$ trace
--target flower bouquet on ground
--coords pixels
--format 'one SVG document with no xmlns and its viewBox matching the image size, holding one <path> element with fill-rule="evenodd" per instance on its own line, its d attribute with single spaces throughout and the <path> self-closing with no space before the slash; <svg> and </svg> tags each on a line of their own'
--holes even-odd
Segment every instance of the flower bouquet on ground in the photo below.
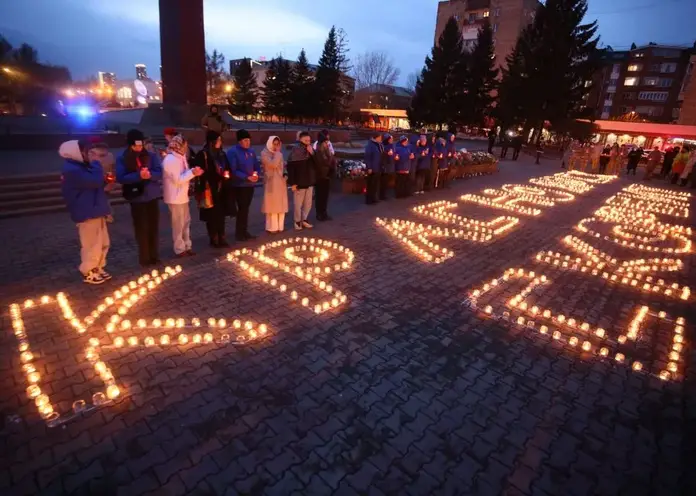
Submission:
<svg viewBox="0 0 696 496">
<path fill-rule="evenodd" d="M 485 174 L 490 174 L 496 172 L 498 161 L 493 155 L 483 151 L 478 151 L 470 152 L 465 149 L 459 151 L 458 157 L 456 177 L 470 177 Z"/>
<path fill-rule="evenodd" d="M 357 160 L 340 160 L 337 172 L 337 177 L 341 180 L 343 193 L 351 193 L 360 194 L 364 192 L 366 185 L 367 168 L 364 162 Z"/>
</svg>

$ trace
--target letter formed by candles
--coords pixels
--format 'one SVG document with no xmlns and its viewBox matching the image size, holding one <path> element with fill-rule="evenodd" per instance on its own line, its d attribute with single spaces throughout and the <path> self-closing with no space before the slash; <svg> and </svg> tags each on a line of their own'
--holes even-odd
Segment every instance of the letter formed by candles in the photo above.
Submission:
<svg viewBox="0 0 696 496">
<path fill-rule="evenodd" d="M 311 309 L 316 314 L 321 314 L 344 304 L 348 301 L 348 297 L 325 280 L 332 274 L 349 269 L 355 258 L 354 252 L 345 247 L 332 241 L 305 237 L 298 237 L 294 239 L 285 239 L 265 244 L 256 250 L 247 249 L 237 250 L 227 255 L 227 260 L 235 264 L 254 281 L 262 282 L 289 296 L 291 300 Z"/>
<path fill-rule="evenodd" d="M 618 328 L 612 333 L 576 318 L 558 313 L 551 309 L 538 306 L 535 300 L 530 300 L 530 296 L 542 297 L 545 293 L 556 291 L 551 282 L 545 275 L 519 268 L 510 268 L 499 277 L 485 283 L 481 287 L 471 290 L 467 302 L 470 307 L 488 317 L 505 320 L 523 328 L 536 331 L 583 353 L 590 354 L 628 365 L 635 371 L 642 371 L 664 380 L 680 378 L 683 359 L 685 320 L 682 316 L 672 319 L 663 311 L 655 311 L 646 306 L 637 307 L 631 322 L 624 328 Z M 639 339 L 658 339 L 660 328 L 668 329 L 672 332 L 669 352 L 663 356 L 658 356 L 650 363 L 645 363 L 633 355 L 640 354 L 642 346 L 637 346 Z M 514 283 L 522 289 L 502 304 L 493 292 L 508 292 Z M 665 347 L 652 345 L 646 348 L 659 350 Z"/>
<path fill-rule="evenodd" d="M 16 303 L 9 305 L 13 331 L 19 343 L 20 362 L 28 383 L 27 396 L 34 401 L 41 416 L 51 428 L 94 408 L 109 404 L 124 394 L 107 363 L 100 358 L 103 351 L 123 348 L 209 345 L 215 343 L 245 343 L 255 341 L 268 335 L 269 331 L 267 324 L 211 317 L 207 319 L 196 318 L 186 319 L 167 316 L 150 320 L 140 319 L 132 321 L 127 318 L 131 308 L 166 281 L 182 273 L 182 267 L 168 267 L 161 273 L 155 270 L 132 281 L 107 296 L 84 320 L 77 317 L 64 293 L 58 293 L 55 298 L 43 296 L 36 302 L 30 298 L 21 305 Z M 81 335 L 85 335 L 87 342 L 82 357 L 94 370 L 96 376 L 103 383 L 103 390 L 94 393 L 90 403 L 80 399 L 73 402 L 72 411 L 59 412 L 47 393 L 41 389 L 42 379 L 35 364 L 38 356 L 32 353 L 29 332 L 25 324 L 25 313 L 52 304 L 57 304 L 64 320 Z M 103 320 L 106 324 L 95 330 L 106 332 L 101 335 L 90 333 Z M 105 319 L 107 311 L 111 315 Z"/>
</svg>

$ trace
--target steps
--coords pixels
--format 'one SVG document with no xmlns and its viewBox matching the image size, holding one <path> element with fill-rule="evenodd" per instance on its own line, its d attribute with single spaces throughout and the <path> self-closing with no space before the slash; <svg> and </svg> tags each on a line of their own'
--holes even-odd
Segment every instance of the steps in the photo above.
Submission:
<svg viewBox="0 0 696 496">
<path fill-rule="evenodd" d="M 65 211 L 66 207 L 61 194 L 60 174 L 43 174 L 41 175 L 12 176 L 0 177 L 0 219 L 42 214 Z M 112 205 L 126 203 L 121 194 L 121 185 L 114 185 L 113 190 L 108 193 Z"/>
</svg>

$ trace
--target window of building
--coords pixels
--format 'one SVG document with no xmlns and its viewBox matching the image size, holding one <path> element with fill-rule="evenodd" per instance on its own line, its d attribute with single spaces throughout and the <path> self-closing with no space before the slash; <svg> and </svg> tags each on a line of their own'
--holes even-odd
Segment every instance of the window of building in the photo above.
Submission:
<svg viewBox="0 0 696 496">
<path fill-rule="evenodd" d="M 586 80 L 584 84 L 585 88 L 587 88 L 591 86 L 592 86 L 592 80 Z"/>
<path fill-rule="evenodd" d="M 659 80 L 659 78 L 655 77 L 645 77 L 647 78 L 643 78 L 643 85 L 650 86 L 656 86 Z"/>
<path fill-rule="evenodd" d="M 611 86 L 616 86 L 618 83 L 618 79 L 610 79 L 608 85 Z"/>
<path fill-rule="evenodd" d="M 498 24 L 496 23 L 494 24 L 493 25 L 492 29 L 494 33 L 497 32 L 498 28 Z"/>
<path fill-rule="evenodd" d="M 660 68 L 660 72 L 663 73 L 672 73 L 676 72 L 677 64 L 675 63 L 663 63 Z"/>
<path fill-rule="evenodd" d="M 642 64 L 630 64 L 627 70 L 630 72 L 637 72 L 642 70 Z"/>
<path fill-rule="evenodd" d="M 636 77 L 629 77 L 624 79 L 624 86 L 637 86 L 638 84 L 639 79 Z"/>
<path fill-rule="evenodd" d="M 650 67 L 650 72 L 660 72 L 660 64 L 652 64 Z"/>
<path fill-rule="evenodd" d="M 681 55 L 679 50 L 669 49 L 653 49 L 653 56 L 659 57 L 672 58 L 677 58 Z"/>
<path fill-rule="evenodd" d="M 638 53 L 634 53 L 633 56 L 635 58 L 643 58 L 645 54 L 641 52 L 636 52 Z"/>
<path fill-rule="evenodd" d="M 494 15 L 495 17 L 499 17 L 501 13 L 501 9 L 500 8 L 496 8 L 494 11 Z"/>
<path fill-rule="evenodd" d="M 470 13 L 469 15 L 469 19 L 468 19 L 470 23 L 471 23 L 475 22 L 477 18 L 477 14 L 475 13 Z"/>
<path fill-rule="evenodd" d="M 662 101 L 666 101 L 668 97 L 669 93 L 665 92 L 645 91 L 647 92 L 640 92 L 638 96 L 639 100 Z"/>
<path fill-rule="evenodd" d="M 659 78 L 659 80 L 657 86 L 662 87 L 671 87 L 673 83 L 674 80 L 670 78 Z"/>
<path fill-rule="evenodd" d="M 603 112 L 608 113 L 611 111 L 611 106 L 607 106 L 603 107 Z"/>
<path fill-rule="evenodd" d="M 482 16 L 485 18 L 488 18 L 490 16 L 490 12 L 487 10 L 485 11 L 484 11 Z"/>
<path fill-rule="evenodd" d="M 655 116 L 655 117 L 663 115 L 663 107 L 645 106 L 639 106 L 635 109 L 638 114 L 650 116 Z"/>
<path fill-rule="evenodd" d="M 635 99 L 636 94 L 634 93 L 624 93 L 623 96 L 623 100 L 631 100 Z"/>
</svg>

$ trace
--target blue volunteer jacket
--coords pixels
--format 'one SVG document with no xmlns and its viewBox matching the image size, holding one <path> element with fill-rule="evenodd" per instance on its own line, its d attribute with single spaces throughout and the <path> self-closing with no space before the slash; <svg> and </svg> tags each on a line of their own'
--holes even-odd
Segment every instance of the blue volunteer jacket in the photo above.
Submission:
<svg viewBox="0 0 696 496">
<path fill-rule="evenodd" d="M 247 179 L 254 173 L 260 174 L 260 163 L 254 150 L 250 148 L 246 149 L 237 144 L 227 151 L 227 157 L 231 167 L 233 184 L 236 187 L 252 187 L 256 184 Z"/>
<path fill-rule="evenodd" d="M 410 146 L 406 145 L 396 144 L 394 148 L 395 153 L 394 157 L 395 161 L 395 172 L 410 172 L 411 161 L 409 157 L 411 152 Z M 399 160 L 395 160 L 398 155 Z"/>
<path fill-rule="evenodd" d="M 372 171 L 373 173 L 377 173 L 381 172 L 381 168 L 382 152 L 380 144 L 370 139 L 365 147 L 365 154 L 364 161 L 367 169 Z"/>
<path fill-rule="evenodd" d="M 146 181 L 143 193 L 139 196 L 131 200 L 131 203 L 144 203 L 162 197 L 161 181 L 163 172 L 159 155 L 149 152 L 150 159 L 149 170 L 152 178 Z M 124 154 L 117 156 L 116 165 L 116 179 L 121 184 L 133 184 L 143 181 L 140 177 L 139 171 L 128 171 L 125 164 Z"/>
<path fill-rule="evenodd" d="M 72 221 L 78 224 L 87 220 L 108 216 L 111 212 L 110 204 L 104 188 L 104 172 L 101 165 L 98 161 L 94 161 L 89 164 L 66 159 L 62 169 L 62 195 L 64 199 Z"/>
<path fill-rule="evenodd" d="M 449 162 L 451 166 L 455 162 L 457 153 L 455 141 L 453 140 L 454 134 L 452 133 L 447 133 L 446 149 L 446 153 L 449 154 Z"/>
<path fill-rule="evenodd" d="M 394 162 L 395 147 L 393 143 L 383 144 L 384 150 L 384 159 L 382 165 L 382 173 L 391 174 L 395 172 L 395 160 Z M 392 151 L 392 155 L 390 157 L 388 154 L 389 151 Z"/>
<path fill-rule="evenodd" d="M 431 161 L 430 154 L 430 147 L 429 143 L 422 145 L 419 141 L 416 146 L 416 150 L 415 154 L 416 158 L 416 170 L 429 170 Z"/>
</svg>

